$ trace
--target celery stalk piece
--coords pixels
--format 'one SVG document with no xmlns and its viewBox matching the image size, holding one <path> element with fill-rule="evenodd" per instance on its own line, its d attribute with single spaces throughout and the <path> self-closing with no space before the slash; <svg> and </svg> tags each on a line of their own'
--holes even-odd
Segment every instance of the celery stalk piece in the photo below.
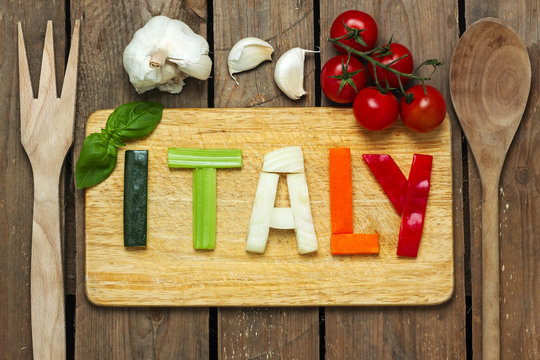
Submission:
<svg viewBox="0 0 540 360">
<path fill-rule="evenodd" d="M 257 188 L 253 207 L 248 230 L 247 241 L 245 250 L 249 252 L 259 253 L 263 253 L 265 249 L 268 237 L 271 219 L 275 201 L 279 176 L 278 174 L 261 172 Z"/>
<path fill-rule="evenodd" d="M 294 229 L 295 227 L 294 219 L 292 209 L 289 207 L 285 208 L 281 208 L 275 207 L 272 212 L 271 216 L 270 227 L 277 229 Z"/>
<path fill-rule="evenodd" d="M 216 168 L 195 168 L 193 174 L 193 245 L 195 249 L 214 249 L 216 236 Z"/>
<path fill-rule="evenodd" d="M 168 148 L 168 166 L 172 168 L 235 168 L 242 167 L 242 152 L 238 149 L 202 149 L 180 148 Z"/>
<path fill-rule="evenodd" d="M 302 149 L 300 146 L 292 146 L 288 147 L 280 148 L 269 153 L 264 156 L 263 167 L 262 171 L 266 172 L 281 173 L 304 173 L 304 161 Z"/>
<path fill-rule="evenodd" d="M 308 188 L 305 174 L 301 174 L 287 174 L 287 182 L 292 212 L 293 212 L 297 242 L 298 252 L 300 254 L 305 254 L 319 250 L 311 212 Z"/>
<path fill-rule="evenodd" d="M 242 167 L 242 154 L 241 150 L 235 149 L 202 149 L 180 148 L 168 148 L 168 166 L 172 168 L 187 168 L 194 169 L 193 178 L 193 245 L 195 249 L 214 249 L 216 236 L 216 208 L 217 204 L 216 197 L 216 168 L 237 168 Z"/>
</svg>

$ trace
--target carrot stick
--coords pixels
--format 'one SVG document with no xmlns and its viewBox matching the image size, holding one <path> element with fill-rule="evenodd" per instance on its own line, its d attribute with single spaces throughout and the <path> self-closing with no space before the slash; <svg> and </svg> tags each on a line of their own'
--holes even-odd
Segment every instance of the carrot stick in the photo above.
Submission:
<svg viewBox="0 0 540 360">
<path fill-rule="evenodd" d="M 349 148 L 330 148 L 329 153 L 330 196 L 331 234 L 353 234 L 353 208 L 352 185 L 351 154 Z"/>
<path fill-rule="evenodd" d="M 379 247 L 378 234 L 333 234 L 331 237 L 331 254 L 336 255 L 368 254 L 379 254 Z"/>
</svg>

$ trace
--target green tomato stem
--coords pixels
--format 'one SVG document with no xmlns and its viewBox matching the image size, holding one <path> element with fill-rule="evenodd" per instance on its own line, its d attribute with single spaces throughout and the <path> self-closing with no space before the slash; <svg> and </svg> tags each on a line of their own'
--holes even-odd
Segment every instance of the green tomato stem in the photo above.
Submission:
<svg viewBox="0 0 540 360">
<path fill-rule="evenodd" d="M 341 47 L 347 51 L 356 55 L 375 66 L 378 66 L 389 71 L 390 72 L 403 77 L 414 80 L 429 80 L 430 78 L 419 76 L 412 74 L 404 73 L 394 69 L 389 66 L 378 61 L 374 59 L 370 56 L 364 52 L 359 51 L 353 48 L 341 43 L 337 39 L 329 38 L 328 41 Z"/>
</svg>

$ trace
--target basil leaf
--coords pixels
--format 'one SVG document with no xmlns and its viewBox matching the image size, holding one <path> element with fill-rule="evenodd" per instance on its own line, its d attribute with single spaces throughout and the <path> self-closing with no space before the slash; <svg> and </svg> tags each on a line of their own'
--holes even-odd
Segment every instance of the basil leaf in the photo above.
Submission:
<svg viewBox="0 0 540 360">
<path fill-rule="evenodd" d="M 106 126 L 106 130 L 110 133 L 112 133 L 112 137 L 117 137 L 121 140 L 128 139 L 139 138 L 149 135 L 157 125 L 161 119 L 163 110 L 163 105 L 159 103 L 153 102 L 140 101 L 127 103 L 115 109 L 108 118 Z"/>
<path fill-rule="evenodd" d="M 113 142 L 105 135 L 101 133 L 93 133 L 86 138 L 83 144 L 75 170 L 75 177 L 77 188 L 81 189 L 95 185 L 99 183 L 108 177 L 115 167 L 117 155 L 117 149 Z"/>
</svg>

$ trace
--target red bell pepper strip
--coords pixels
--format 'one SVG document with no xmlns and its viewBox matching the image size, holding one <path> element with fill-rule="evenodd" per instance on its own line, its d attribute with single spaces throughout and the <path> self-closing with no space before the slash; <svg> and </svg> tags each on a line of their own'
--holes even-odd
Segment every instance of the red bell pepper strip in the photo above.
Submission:
<svg viewBox="0 0 540 360">
<path fill-rule="evenodd" d="M 378 154 L 363 154 L 362 157 L 367 164 L 384 191 L 387 195 L 399 215 L 402 215 L 403 205 L 406 195 L 408 183 L 407 180 L 399 168 L 390 155 Z"/>
<path fill-rule="evenodd" d="M 433 157 L 429 155 L 414 154 L 408 181 L 408 185 L 404 202 L 401 225 L 398 242 L 397 255 L 411 257 L 416 257 L 422 234 L 429 191 Z"/>
</svg>

